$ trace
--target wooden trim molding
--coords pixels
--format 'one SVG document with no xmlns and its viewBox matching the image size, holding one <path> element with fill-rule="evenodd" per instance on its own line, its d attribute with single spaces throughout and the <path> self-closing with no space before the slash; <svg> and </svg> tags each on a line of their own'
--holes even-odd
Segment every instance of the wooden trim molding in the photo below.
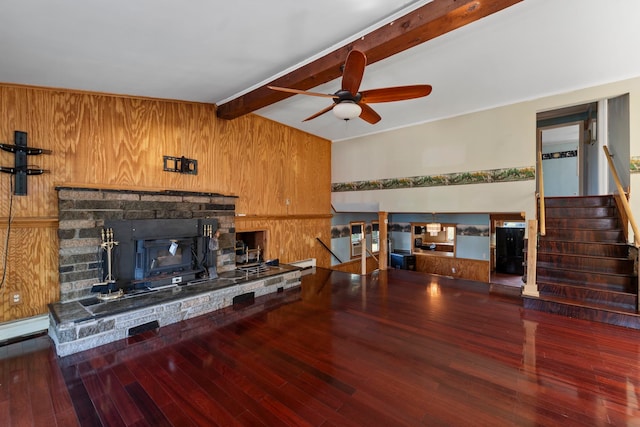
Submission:
<svg viewBox="0 0 640 427">
<path fill-rule="evenodd" d="M 298 215 L 239 215 L 235 216 L 235 222 L 252 221 L 275 220 L 279 220 L 320 219 L 329 219 L 334 216 L 331 214 L 300 214 Z"/>
<path fill-rule="evenodd" d="M 17 228 L 58 228 L 58 217 L 24 217 L 22 218 L 13 218 L 11 224 L 12 227 Z M 0 217 L 0 228 L 6 228 L 8 224 L 8 217 Z"/>
</svg>

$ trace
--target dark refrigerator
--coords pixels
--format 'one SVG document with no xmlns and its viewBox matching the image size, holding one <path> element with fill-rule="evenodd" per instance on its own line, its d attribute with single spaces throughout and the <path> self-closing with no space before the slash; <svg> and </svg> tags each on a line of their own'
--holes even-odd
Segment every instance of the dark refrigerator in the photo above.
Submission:
<svg viewBox="0 0 640 427">
<path fill-rule="evenodd" d="M 524 275 L 524 256 L 523 252 L 524 246 L 524 236 L 525 230 L 522 228 L 514 228 L 496 227 L 496 271 L 500 273 L 519 275 Z"/>
</svg>

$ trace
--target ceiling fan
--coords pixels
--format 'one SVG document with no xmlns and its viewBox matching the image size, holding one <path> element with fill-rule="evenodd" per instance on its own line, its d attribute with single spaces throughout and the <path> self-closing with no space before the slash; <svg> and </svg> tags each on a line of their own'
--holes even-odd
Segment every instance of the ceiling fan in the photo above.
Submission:
<svg viewBox="0 0 640 427">
<path fill-rule="evenodd" d="M 348 120 L 358 117 L 373 125 L 381 120 L 381 116 L 367 104 L 397 101 L 417 98 L 429 95 L 432 90 L 432 85 L 414 85 L 383 88 L 361 91 L 359 90 L 367 60 L 363 52 L 356 50 L 351 50 L 348 55 L 343 68 L 342 82 L 341 89 L 333 94 L 328 94 L 305 91 L 296 89 L 273 86 L 267 86 L 271 89 L 284 92 L 329 98 L 333 99 L 334 104 L 329 106 L 305 119 L 302 121 L 309 121 L 327 112 L 332 110 L 337 117 L 344 120 Z"/>
</svg>

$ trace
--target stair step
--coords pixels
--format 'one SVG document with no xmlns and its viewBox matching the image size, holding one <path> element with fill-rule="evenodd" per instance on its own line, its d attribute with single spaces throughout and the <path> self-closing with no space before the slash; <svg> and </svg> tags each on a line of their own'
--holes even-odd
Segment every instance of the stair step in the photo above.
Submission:
<svg viewBox="0 0 640 427">
<path fill-rule="evenodd" d="M 546 220 L 546 225 L 547 229 L 579 229 L 604 230 L 619 229 L 619 224 L 618 219 L 614 217 L 608 217 L 606 218 L 551 218 Z"/>
<path fill-rule="evenodd" d="M 599 255 L 611 257 L 626 258 L 629 253 L 629 246 L 625 243 L 605 243 L 583 242 L 556 240 L 551 240 L 547 238 L 540 239 L 539 244 L 538 253 L 568 253 L 580 255 Z"/>
<path fill-rule="evenodd" d="M 634 271 L 634 261 L 627 258 L 619 258 L 595 256 L 579 255 L 564 253 L 538 253 L 538 267 L 547 268 L 564 268 L 576 270 L 595 272 L 610 273 L 626 275 L 633 275 Z"/>
<path fill-rule="evenodd" d="M 610 206 L 579 207 L 551 207 L 545 206 L 545 216 L 547 220 L 555 218 L 592 218 L 615 217 L 616 211 L 614 207 Z"/>
<path fill-rule="evenodd" d="M 583 304 L 579 303 L 559 297 L 542 296 L 536 297 L 523 295 L 523 304 L 524 308 L 529 309 L 562 315 L 568 317 L 604 323 L 636 329 L 640 329 L 640 315 L 634 310 L 614 309 L 596 304 Z"/>
<path fill-rule="evenodd" d="M 546 236 L 538 236 L 538 244 L 536 268 L 536 279 L 539 296 L 523 295 L 523 307 L 567 316 L 640 329 L 640 316 L 638 312 L 638 278 L 635 269 L 636 251 L 626 241 L 615 201 L 611 195 L 579 197 L 557 197 L 545 198 Z"/>
<path fill-rule="evenodd" d="M 621 229 L 609 230 L 599 230 L 561 229 L 547 229 L 545 236 L 541 236 L 540 239 L 559 240 L 569 241 L 588 242 L 590 241 L 606 243 L 616 243 L 625 242 L 624 235 Z"/>
<path fill-rule="evenodd" d="M 637 278 L 633 276 L 599 272 L 576 270 L 566 268 L 536 267 L 536 277 L 538 282 L 563 283 L 570 284 L 598 289 L 632 293 L 636 292 L 637 284 Z"/>
<path fill-rule="evenodd" d="M 562 207 L 600 207 L 615 206 L 612 195 L 604 195 L 602 196 L 567 197 L 545 197 L 545 207 L 549 208 Z"/>
<path fill-rule="evenodd" d="M 632 293 L 620 292 L 596 289 L 573 285 L 554 283 L 538 282 L 538 289 L 541 295 L 558 297 L 573 301 L 577 303 L 587 303 L 591 305 L 597 305 L 611 308 L 635 311 L 637 303 L 637 296 Z"/>
</svg>

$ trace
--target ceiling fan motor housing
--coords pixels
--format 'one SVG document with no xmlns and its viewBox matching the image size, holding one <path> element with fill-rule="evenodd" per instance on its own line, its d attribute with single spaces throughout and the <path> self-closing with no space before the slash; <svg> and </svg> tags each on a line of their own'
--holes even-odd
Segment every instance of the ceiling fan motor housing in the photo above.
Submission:
<svg viewBox="0 0 640 427">
<path fill-rule="evenodd" d="M 344 101 L 351 101 L 357 104 L 361 101 L 362 97 L 361 92 L 357 92 L 354 96 L 350 91 L 346 90 L 340 90 L 336 92 L 335 91 L 335 95 L 339 98 L 333 98 L 334 103 L 338 104 Z"/>
</svg>

